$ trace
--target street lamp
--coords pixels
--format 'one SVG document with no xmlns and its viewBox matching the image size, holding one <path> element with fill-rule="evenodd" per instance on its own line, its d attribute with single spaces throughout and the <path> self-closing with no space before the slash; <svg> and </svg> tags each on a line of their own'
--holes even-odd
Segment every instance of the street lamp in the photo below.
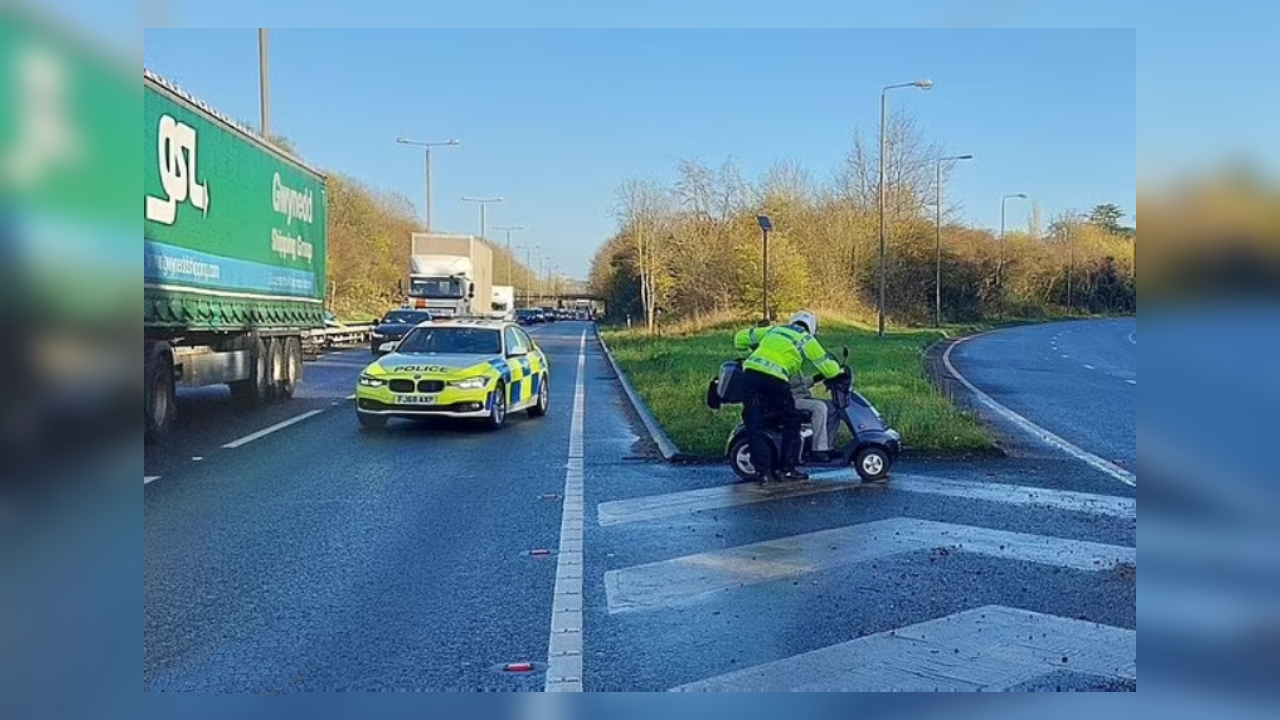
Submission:
<svg viewBox="0 0 1280 720">
<path fill-rule="evenodd" d="M 460 140 L 454 139 L 439 141 L 415 141 L 402 137 L 397 138 L 396 142 L 403 145 L 420 147 L 424 148 L 425 186 L 426 203 L 425 210 L 425 225 L 428 232 L 432 230 L 432 176 L 431 147 L 456 146 L 460 144 Z"/>
<path fill-rule="evenodd" d="M 480 238 L 484 239 L 486 231 L 486 219 L 485 211 L 488 204 L 500 203 L 504 201 L 503 197 L 483 198 L 464 196 L 461 199 L 465 202 L 470 202 L 479 204 L 480 208 Z"/>
<path fill-rule="evenodd" d="M 269 93 L 268 60 L 268 30 L 264 28 L 258 28 L 259 65 L 260 77 L 260 125 L 262 138 L 270 141 L 269 126 Z"/>
<path fill-rule="evenodd" d="M 1027 199 L 1028 195 L 1024 193 L 1015 193 L 1001 196 L 1001 220 L 998 252 L 997 275 L 997 290 L 999 302 L 999 317 L 1003 320 L 1004 312 L 1003 268 L 1005 249 L 1005 227 L 1006 205 L 1008 199 Z"/>
<path fill-rule="evenodd" d="M 526 251 L 525 276 L 525 299 L 526 307 L 531 307 L 531 289 L 532 281 L 531 276 L 532 272 L 531 251 L 537 249 L 540 253 L 541 249 L 540 244 L 532 244 L 530 245 L 519 245 L 515 248 L 522 249 Z"/>
<path fill-rule="evenodd" d="M 941 170 L 943 162 L 969 160 L 974 157 L 970 153 L 939 158 L 936 165 L 936 236 L 935 259 L 935 327 L 941 327 L 941 220 L 942 198 L 942 181 Z"/>
<path fill-rule="evenodd" d="M 933 87 L 932 80 L 922 79 L 913 82 L 893 84 L 883 87 L 881 95 L 880 139 L 879 166 L 879 272 L 878 335 L 883 338 L 885 329 L 886 287 L 886 252 L 885 207 L 886 194 L 885 183 L 886 153 L 887 96 L 888 90 L 912 87 L 927 91 Z"/>
<path fill-rule="evenodd" d="M 768 240 L 769 234 L 773 229 L 772 221 L 768 215 L 757 215 L 757 220 L 763 234 L 763 280 L 762 284 L 763 294 L 763 320 L 767 323 L 770 318 L 768 299 L 768 285 L 769 281 L 768 264 Z"/>
<path fill-rule="evenodd" d="M 511 266 L 512 260 L 511 232 L 526 229 L 521 226 L 495 226 L 494 230 L 504 231 L 506 236 L 507 266 L 506 281 L 505 285 L 512 285 L 512 270 Z"/>
</svg>

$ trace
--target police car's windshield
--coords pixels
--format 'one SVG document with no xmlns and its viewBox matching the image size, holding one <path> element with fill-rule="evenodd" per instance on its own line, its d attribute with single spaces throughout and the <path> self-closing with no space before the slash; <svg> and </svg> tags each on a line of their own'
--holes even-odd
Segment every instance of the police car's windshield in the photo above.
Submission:
<svg viewBox="0 0 1280 720">
<path fill-rule="evenodd" d="M 415 324 L 433 319 L 429 312 L 415 311 L 393 311 L 388 313 L 382 320 L 383 323 L 408 323 Z"/>
<path fill-rule="evenodd" d="M 478 354 L 495 355 L 501 353 L 501 340 L 499 332 L 494 329 L 446 327 L 420 327 L 410 332 L 398 346 L 396 352 L 400 354 Z"/>
</svg>

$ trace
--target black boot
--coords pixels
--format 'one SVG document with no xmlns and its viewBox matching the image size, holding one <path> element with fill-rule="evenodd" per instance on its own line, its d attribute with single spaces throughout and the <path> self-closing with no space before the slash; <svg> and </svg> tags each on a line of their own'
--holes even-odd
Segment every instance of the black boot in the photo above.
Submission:
<svg viewBox="0 0 1280 720">
<path fill-rule="evenodd" d="M 809 479 L 809 475 L 797 469 L 791 469 L 783 470 L 778 473 L 778 479 L 786 481 L 801 481 Z"/>
</svg>

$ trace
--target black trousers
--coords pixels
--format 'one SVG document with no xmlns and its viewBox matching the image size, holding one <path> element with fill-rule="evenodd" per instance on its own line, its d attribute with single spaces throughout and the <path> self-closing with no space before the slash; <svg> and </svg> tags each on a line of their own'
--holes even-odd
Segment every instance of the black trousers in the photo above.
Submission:
<svg viewBox="0 0 1280 720">
<path fill-rule="evenodd" d="M 749 442 L 751 462 L 758 475 L 763 476 L 771 470 L 794 470 L 799 460 L 801 445 L 800 431 L 801 423 L 791 390 L 787 382 L 766 374 L 747 369 L 744 373 L 744 399 L 743 420 Z M 778 468 L 771 467 L 771 449 L 763 431 L 774 422 L 780 426 L 783 439 Z"/>
</svg>

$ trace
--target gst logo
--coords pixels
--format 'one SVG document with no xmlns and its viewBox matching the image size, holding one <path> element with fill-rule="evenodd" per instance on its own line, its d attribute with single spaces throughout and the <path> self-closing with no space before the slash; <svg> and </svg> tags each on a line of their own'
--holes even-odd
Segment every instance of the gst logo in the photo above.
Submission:
<svg viewBox="0 0 1280 720">
<path fill-rule="evenodd" d="M 157 138 L 157 155 L 164 197 L 146 196 L 145 216 L 149 220 L 172 226 L 176 219 L 178 205 L 184 201 L 199 209 L 207 216 L 209 197 L 207 186 L 197 180 L 197 134 L 194 128 L 166 114 L 160 117 Z"/>
</svg>

